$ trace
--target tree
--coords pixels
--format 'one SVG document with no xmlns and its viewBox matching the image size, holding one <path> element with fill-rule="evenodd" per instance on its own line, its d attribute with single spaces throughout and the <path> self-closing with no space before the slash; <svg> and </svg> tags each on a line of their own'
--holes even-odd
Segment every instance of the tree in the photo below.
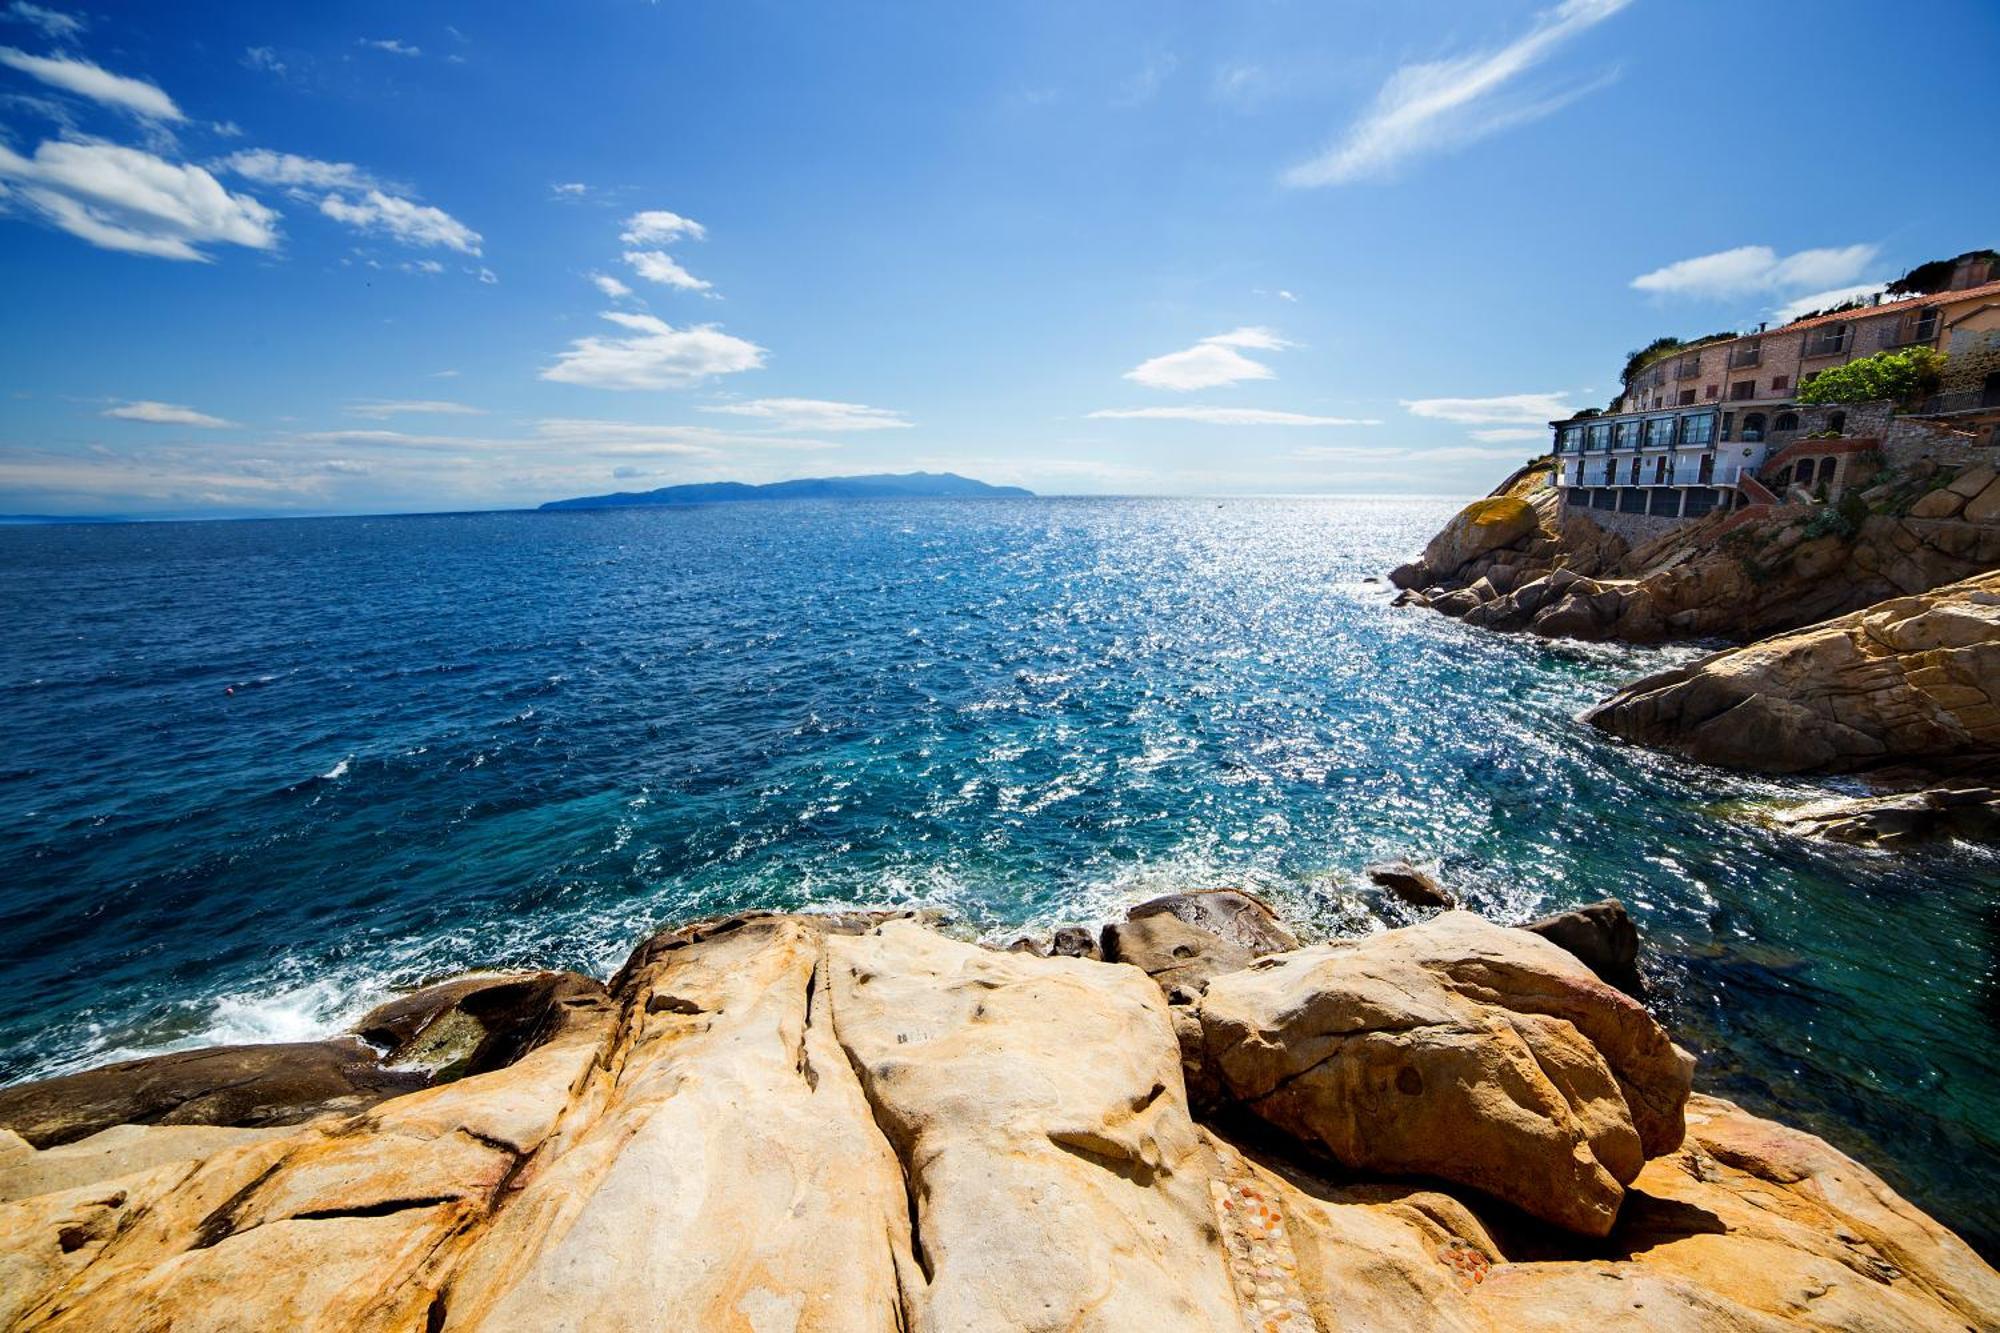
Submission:
<svg viewBox="0 0 2000 1333">
<path fill-rule="evenodd" d="M 1850 362 L 1821 372 L 1799 390 L 1797 400 L 1807 404 L 1852 403 L 1881 400 L 1907 401 L 1936 389 L 1944 357 L 1932 348 L 1916 347 L 1905 350 L 1885 352 Z"/>
</svg>

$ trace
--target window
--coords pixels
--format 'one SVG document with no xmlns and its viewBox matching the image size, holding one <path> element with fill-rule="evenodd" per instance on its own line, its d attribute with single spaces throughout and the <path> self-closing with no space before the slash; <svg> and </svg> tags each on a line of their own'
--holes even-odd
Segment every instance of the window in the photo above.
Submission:
<svg viewBox="0 0 2000 1333">
<path fill-rule="evenodd" d="M 1731 383 L 1729 396 L 1731 401 L 1743 401 L 1755 399 L 1756 394 L 1756 382 L 1752 380 Z"/>
<path fill-rule="evenodd" d="M 1713 401 L 1719 397 L 1719 385 L 1715 384 L 1708 384 L 1705 388 L 1704 397 L 1706 400 Z"/>
<path fill-rule="evenodd" d="M 1694 404 L 1696 398 L 1695 391 L 1692 388 L 1680 391 L 1677 402 L 1681 406 L 1685 406 Z"/>
<path fill-rule="evenodd" d="M 1653 480 L 1655 485 L 1664 485 L 1667 481 L 1667 460 L 1664 456 L 1655 460 L 1654 476 Z"/>
<path fill-rule="evenodd" d="M 1578 452 L 1580 448 L 1583 434 L 1581 427 L 1566 427 L 1561 430 L 1559 448 L 1562 452 Z"/>
<path fill-rule="evenodd" d="M 1831 356 L 1839 354 L 1846 349 L 1849 327 L 1843 323 L 1816 329 L 1810 334 L 1804 354 L 1809 357 Z"/>
<path fill-rule="evenodd" d="M 1763 440 L 1766 426 L 1765 414 L 1752 412 L 1744 417 L 1743 422 L 1742 439 L 1747 442 L 1758 442 Z"/>
<path fill-rule="evenodd" d="M 1907 339 L 1910 343 L 1928 342 L 1934 340 L 1937 335 L 1939 320 L 1939 312 L 1935 307 L 1923 311 L 1916 316 Z"/>
<path fill-rule="evenodd" d="M 1785 412 L 1778 415 L 1773 425 L 1773 432 L 1796 432 L 1799 428 L 1799 418 L 1797 414 L 1792 412 Z"/>
<path fill-rule="evenodd" d="M 1716 418 L 1711 412 L 1686 416 L 1681 418 L 1681 443 L 1696 446 L 1705 446 L 1712 443 Z"/>
<path fill-rule="evenodd" d="M 1615 461 L 1606 458 L 1604 465 L 1604 484 L 1609 485 L 1616 485 L 1615 471 L 1616 467 Z"/>
<path fill-rule="evenodd" d="M 1761 363 L 1761 344 L 1757 342 L 1743 342 L 1732 347 L 1728 361 L 1729 368 L 1734 369 L 1754 367 Z"/>
<path fill-rule="evenodd" d="M 1721 422 L 1721 439 L 1727 441 L 1733 438 L 1735 416 L 1734 412 L 1723 412 Z"/>
<path fill-rule="evenodd" d="M 1848 415 L 1843 411 L 1838 411 L 1831 414 L 1828 420 L 1828 429 L 1837 433 L 1845 432 Z"/>
<path fill-rule="evenodd" d="M 1667 448 L 1672 446 L 1675 434 L 1675 419 L 1671 417 L 1659 417 L 1650 419 L 1646 422 L 1645 443 L 1648 447 Z"/>
<path fill-rule="evenodd" d="M 1595 450 L 1609 449 L 1611 427 L 1607 424 L 1596 424 L 1588 427 L 1588 447 Z"/>
<path fill-rule="evenodd" d="M 1635 421 L 1625 421 L 1616 424 L 1614 428 L 1615 447 L 1619 449 L 1637 448 L 1639 441 L 1640 422 Z"/>
<path fill-rule="evenodd" d="M 1773 377 L 1772 384 L 1772 390 L 1774 394 L 1781 394 L 1787 391 L 1791 382 L 1789 376 L 1782 375 Z"/>
</svg>

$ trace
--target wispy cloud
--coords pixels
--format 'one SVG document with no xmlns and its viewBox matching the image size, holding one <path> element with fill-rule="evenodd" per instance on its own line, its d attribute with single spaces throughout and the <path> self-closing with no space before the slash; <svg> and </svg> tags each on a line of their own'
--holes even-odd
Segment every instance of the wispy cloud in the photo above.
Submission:
<svg viewBox="0 0 2000 1333">
<path fill-rule="evenodd" d="M 407 193 L 406 187 L 385 182 L 375 175 L 351 163 L 320 160 L 266 149 L 245 149 L 231 154 L 213 165 L 262 184 L 286 188 L 300 198 L 308 197 L 307 191 L 330 190 L 361 191 L 379 189 L 397 193 Z"/>
<path fill-rule="evenodd" d="M 703 406 L 702 411 L 757 419 L 783 430 L 843 432 L 909 428 L 914 424 L 896 411 L 847 402 L 794 398 L 767 398 L 743 402 Z"/>
<path fill-rule="evenodd" d="M 620 239 L 628 245 L 666 244 L 681 238 L 703 240 L 707 230 L 699 223 L 667 210 L 651 210 L 637 213 L 627 219 Z"/>
<path fill-rule="evenodd" d="M 48 38 L 59 41 L 76 39 L 86 26 L 83 19 L 22 0 L 15 0 L 0 12 L 0 18 L 31 25 L 37 28 Z"/>
<path fill-rule="evenodd" d="M 758 345 L 725 333 L 713 324 L 678 329 L 653 316 L 606 310 L 600 317 L 629 331 L 630 336 L 588 336 L 576 340 L 539 374 L 544 380 L 618 390 L 654 390 L 686 387 L 711 377 L 761 368 L 766 351 Z"/>
<path fill-rule="evenodd" d="M 359 39 L 356 44 L 361 47 L 373 49 L 387 53 L 410 58 L 421 56 L 421 49 L 415 45 L 409 44 L 395 38 L 382 39 Z"/>
<path fill-rule="evenodd" d="M 446 400 L 364 400 L 348 405 L 347 410 L 350 414 L 378 419 L 407 414 L 457 415 L 485 415 L 485 409 Z"/>
<path fill-rule="evenodd" d="M 1141 68 L 1121 82 L 1113 99 L 1113 105 L 1129 108 L 1140 106 L 1154 99 L 1179 66 L 1179 58 L 1171 52 L 1157 52 L 1149 56 Z"/>
<path fill-rule="evenodd" d="M 101 414 L 106 417 L 152 424 L 204 428 L 232 428 L 238 423 L 197 411 L 187 406 L 150 400 L 136 400 L 111 407 Z"/>
<path fill-rule="evenodd" d="M 745 446 L 761 450 L 817 452 L 838 449 L 839 445 L 823 440 L 746 433 L 705 426 L 656 424 L 616 420 L 553 418 L 536 422 L 536 432 L 542 439 L 574 449 L 582 447 L 602 456 L 642 456 L 653 454 L 721 453 Z"/>
<path fill-rule="evenodd" d="M 1102 409 L 1088 413 L 1088 419 L 1129 420 L 1168 420 L 1232 426 L 1269 425 L 1273 426 L 1318 427 L 1374 426 L 1383 424 L 1378 420 L 1323 416 L 1276 410 L 1210 406 L 1180 406 L 1127 409 Z"/>
<path fill-rule="evenodd" d="M 1363 115 L 1325 152 L 1288 170 L 1283 177 L 1286 184 L 1309 187 L 1341 184 L 1385 174 L 1410 157 L 1458 148 L 1505 128 L 1541 118 L 1605 83 L 1603 78 L 1563 91 L 1510 92 L 1510 85 L 1573 37 L 1621 11 L 1632 0 L 1567 0 L 1537 15 L 1529 33 L 1502 47 L 1442 60 L 1405 65 L 1392 74 Z"/>
<path fill-rule="evenodd" d="M 1878 246 L 1863 243 L 1839 247 L 1808 249 L 1781 256 L 1770 246 L 1749 245 L 1678 261 L 1634 278 L 1630 284 L 1634 289 L 1660 296 L 1725 299 L 1761 294 L 1795 293 L 1805 289 L 1829 289 L 1854 283 L 1878 255 Z"/>
<path fill-rule="evenodd" d="M 640 277 L 648 281 L 684 290 L 702 292 L 711 290 L 712 284 L 691 274 L 663 251 L 628 251 L 622 257 Z"/>
<path fill-rule="evenodd" d="M 247 47 L 240 62 L 247 68 L 271 74 L 282 79 L 287 73 L 287 66 L 273 47 L 266 46 Z"/>
<path fill-rule="evenodd" d="M 1201 340 L 1192 347 L 1146 360 L 1123 376 L 1146 387 L 1184 392 L 1254 380 L 1276 378 L 1270 367 L 1243 354 L 1245 350 L 1280 350 L 1294 346 L 1267 328 L 1247 326 Z"/>
<path fill-rule="evenodd" d="M 151 82 L 112 73 L 81 57 L 59 56 L 35 56 L 12 47 L 0 46 L 0 62 L 49 86 L 136 114 L 145 119 L 166 122 L 181 122 L 186 118 L 170 96 Z"/>
<path fill-rule="evenodd" d="M 614 300 L 630 298 L 633 289 L 616 277 L 592 271 L 588 276 L 592 284 L 607 297 Z"/>
<path fill-rule="evenodd" d="M 474 256 L 481 255 L 482 236 L 441 209 L 371 189 L 352 201 L 331 193 L 320 202 L 320 211 L 328 217 L 361 230 L 383 233 L 406 245 L 430 247 L 443 247 Z"/>
<path fill-rule="evenodd" d="M 1401 401 L 1401 405 L 1414 416 L 1456 423 L 1482 425 L 1545 426 L 1547 422 L 1568 417 L 1575 410 L 1565 402 L 1566 392 L 1505 395 L 1481 398 L 1439 398 Z"/>
<path fill-rule="evenodd" d="M 202 167 L 172 163 L 144 150 L 103 143 L 47 141 L 39 145 L 32 160 L 23 158 L 0 143 L 0 180 L 48 222 L 100 248 L 183 261 L 208 261 L 203 245 L 230 244 L 267 251 L 277 245 L 276 214 L 250 195 L 231 193 Z"/>
</svg>

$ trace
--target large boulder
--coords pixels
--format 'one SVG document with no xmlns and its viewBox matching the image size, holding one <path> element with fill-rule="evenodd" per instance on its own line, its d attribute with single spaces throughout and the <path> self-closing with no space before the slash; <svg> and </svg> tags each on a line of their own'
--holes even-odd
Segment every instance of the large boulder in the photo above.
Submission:
<svg viewBox="0 0 2000 1333">
<path fill-rule="evenodd" d="M 1625 1190 L 1648 1159 L 1678 1147 L 1692 1064 L 1638 1003 L 1605 984 L 1567 952 L 1531 934 L 1493 925 L 1470 913 L 1449 912 L 1416 927 L 1274 956 L 1211 982 L 1199 1010 L 1207 1056 L 1230 1097 L 1259 1118 L 1358 1169 L 1429 1175 L 1475 1187 L 1568 1230 L 1599 1237 L 1611 1231 Z"/>
<path fill-rule="evenodd" d="M 423 988 L 375 1007 L 354 1026 L 354 1032 L 383 1052 L 383 1062 L 391 1067 L 428 1069 L 439 1080 L 505 1067 L 548 1035 L 566 1008 L 595 1003 L 606 995 L 602 983 L 572 972 L 472 975 Z"/>
<path fill-rule="evenodd" d="M 1395 860 L 1369 865 L 1364 872 L 1368 879 L 1410 906 L 1428 909 L 1449 909 L 1458 905 L 1455 896 L 1441 885 L 1430 873 L 1406 860 Z"/>
<path fill-rule="evenodd" d="M 1779 773 L 1850 771 L 1899 763 L 1984 763 L 2000 760 L 2000 570 L 1919 595 L 1903 597 L 1799 631 L 1717 654 L 1632 684 L 1590 710 L 1584 719 L 1605 732 L 1722 767 Z"/>
<path fill-rule="evenodd" d="M 1257 955 L 1297 948 L 1299 942 L 1268 902 L 1244 890 L 1224 888 L 1220 889 L 1186 891 L 1155 898 L 1130 909 L 1127 919 L 1135 921 L 1161 915 L 1170 915 Z"/>
<path fill-rule="evenodd" d="M 2000 790 L 1979 781 L 1945 783 L 1918 791 L 1848 798 L 1831 798 L 1776 813 L 1773 820 L 1781 827 L 1800 835 L 1890 850 L 1903 849 L 1951 839 L 2000 844 Z"/>
</svg>

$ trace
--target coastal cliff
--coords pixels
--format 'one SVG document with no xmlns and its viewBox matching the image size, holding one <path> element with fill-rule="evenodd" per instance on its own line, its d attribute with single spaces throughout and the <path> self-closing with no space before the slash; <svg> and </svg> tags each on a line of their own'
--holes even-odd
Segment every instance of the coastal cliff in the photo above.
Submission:
<svg viewBox="0 0 2000 1333">
<path fill-rule="evenodd" d="M 251 1047 L 132 1063 L 0 1093 L 0 1323 L 20 1328 L 655 1329 L 1944 1329 L 2000 1325 L 2000 1275 L 1865 1168 L 1819 1140 L 1690 1091 L 1691 1061 L 1641 1006 L 1550 939 L 1612 938 L 1610 905 L 1532 934 L 1453 910 L 1401 930 L 1301 947 L 1257 899 L 1221 890 L 1156 900 L 1093 940 L 1065 931 L 1056 957 L 1032 940 L 1000 952 L 908 914 L 754 915 L 692 925 L 648 939 L 606 985 L 563 973 L 470 978 L 403 997 L 362 1020 L 357 1037 L 300 1048 Z"/>
<path fill-rule="evenodd" d="M 1492 630 L 1522 630 L 1542 636 L 1641 643 L 1711 638 L 1745 642 L 1865 608 L 1890 598 L 1923 592 L 2000 567 L 2000 474 L 1985 464 L 1946 469 L 1930 464 L 1889 471 L 1836 506 L 1791 505 L 1711 514 L 1636 546 L 1600 527 L 1586 512 L 1566 506 L 1547 462 L 1526 469 L 1452 520 L 1417 561 L 1394 570 L 1390 579 L 1414 602 Z M 1492 511 L 1503 506 L 1510 519 L 1496 524 Z"/>
</svg>

